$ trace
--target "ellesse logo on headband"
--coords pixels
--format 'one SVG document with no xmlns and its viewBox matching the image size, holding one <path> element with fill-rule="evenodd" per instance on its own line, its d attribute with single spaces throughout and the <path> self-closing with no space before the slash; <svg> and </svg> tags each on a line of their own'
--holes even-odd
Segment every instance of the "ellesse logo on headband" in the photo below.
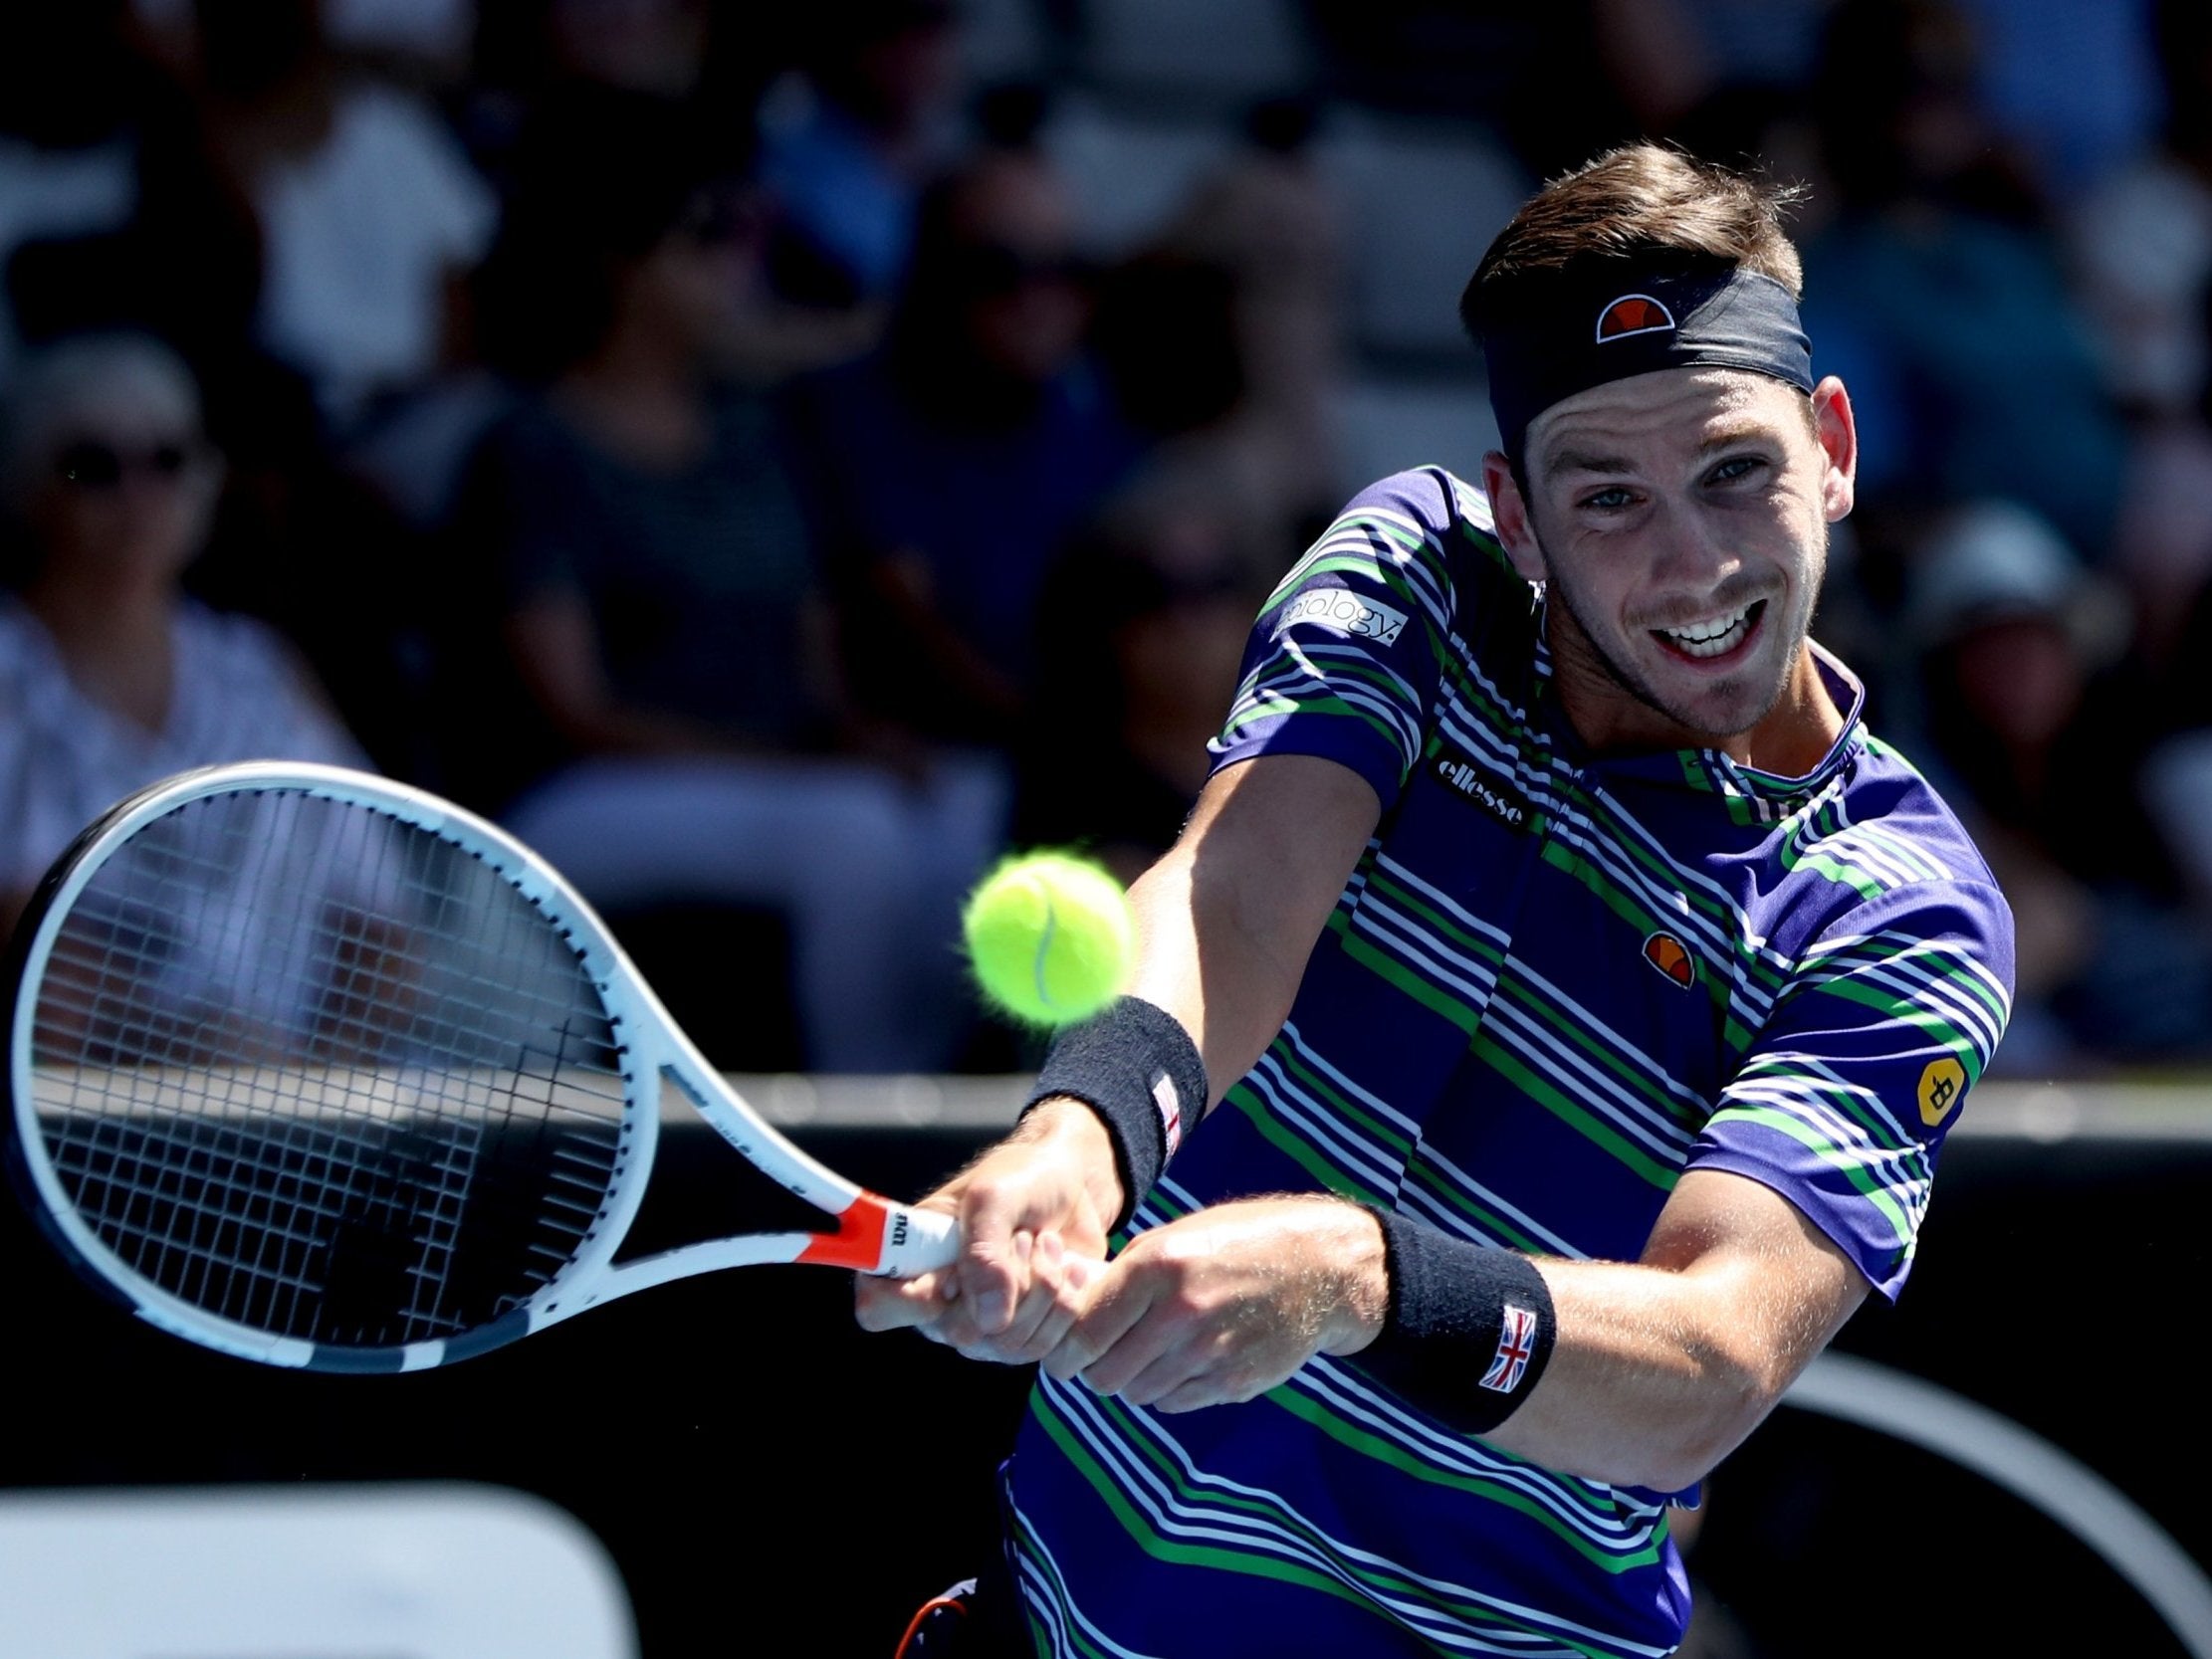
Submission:
<svg viewBox="0 0 2212 1659">
<path fill-rule="evenodd" d="M 1597 323 L 1595 340 L 1599 342 L 1676 328 L 1676 322 L 1669 311 L 1660 301 L 1647 295 L 1634 294 L 1615 299 L 1603 309 Z"/>
</svg>

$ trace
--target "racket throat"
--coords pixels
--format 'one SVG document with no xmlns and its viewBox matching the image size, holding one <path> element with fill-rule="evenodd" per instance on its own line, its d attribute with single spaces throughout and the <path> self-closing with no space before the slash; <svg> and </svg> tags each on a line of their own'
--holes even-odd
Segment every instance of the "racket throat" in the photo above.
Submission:
<svg viewBox="0 0 2212 1659">
<path fill-rule="evenodd" d="M 818 1234 L 796 1259 L 803 1262 L 873 1273 L 884 1270 L 888 1256 L 893 1259 L 904 1251 L 909 1211 L 865 1190 L 837 1216 L 836 1231 Z"/>
</svg>

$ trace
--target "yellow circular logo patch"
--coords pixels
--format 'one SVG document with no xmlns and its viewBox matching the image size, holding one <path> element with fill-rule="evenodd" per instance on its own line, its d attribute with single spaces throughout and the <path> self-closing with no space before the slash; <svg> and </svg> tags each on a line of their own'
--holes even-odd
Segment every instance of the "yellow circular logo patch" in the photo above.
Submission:
<svg viewBox="0 0 2212 1659">
<path fill-rule="evenodd" d="M 1930 1062 L 1923 1070 L 1918 1087 L 1918 1105 L 1923 1122 L 1931 1128 L 1939 1126 L 1954 1108 L 1964 1091 L 1966 1080 L 1964 1070 L 1955 1059 L 1945 1058 Z"/>
</svg>

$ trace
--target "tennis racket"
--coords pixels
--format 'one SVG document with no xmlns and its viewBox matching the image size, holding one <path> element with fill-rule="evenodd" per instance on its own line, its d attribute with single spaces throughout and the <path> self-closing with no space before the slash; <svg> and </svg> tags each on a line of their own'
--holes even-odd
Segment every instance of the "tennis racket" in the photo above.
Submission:
<svg viewBox="0 0 2212 1659">
<path fill-rule="evenodd" d="M 422 1369 L 476 1355 L 636 1290 L 729 1266 L 795 1261 L 907 1276 L 954 1258 L 952 1218 L 894 1203 L 837 1176 L 766 1125 L 701 1057 L 582 899 L 536 854 L 486 821 L 421 791 L 336 767 L 254 761 L 178 774 L 120 803 L 81 835 L 46 877 L 11 945 L 8 1159 L 33 1211 L 78 1271 L 163 1331 L 224 1352 L 272 1364 L 345 1373 Z M 705 1241 L 614 1263 L 651 1173 L 665 1090 L 681 1098 L 757 1168 L 834 1221 Z"/>
</svg>

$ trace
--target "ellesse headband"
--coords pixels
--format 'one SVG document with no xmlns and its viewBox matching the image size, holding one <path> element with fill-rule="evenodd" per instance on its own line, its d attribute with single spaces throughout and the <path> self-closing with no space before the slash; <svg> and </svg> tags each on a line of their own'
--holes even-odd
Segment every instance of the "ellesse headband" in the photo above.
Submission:
<svg viewBox="0 0 2212 1659">
<path fill-rule="evenodd" d="M 1730 367 L 1766 374 L 1809 392 L 1813 389 L 1810 348 L 1794 299 L 1778 281 L 1732 266 L 1664 267 L 1633 259 L 1609 259 L 1557 274 L 1531 278 L 1506 313 L 1489 326 L 1482 339 L 1492 406 L 1506 454 L 1519 460 L 1530 423 L 1549 406 L 1592 387 L 1636 375 L 1694 364 Z"/>
</svg>

